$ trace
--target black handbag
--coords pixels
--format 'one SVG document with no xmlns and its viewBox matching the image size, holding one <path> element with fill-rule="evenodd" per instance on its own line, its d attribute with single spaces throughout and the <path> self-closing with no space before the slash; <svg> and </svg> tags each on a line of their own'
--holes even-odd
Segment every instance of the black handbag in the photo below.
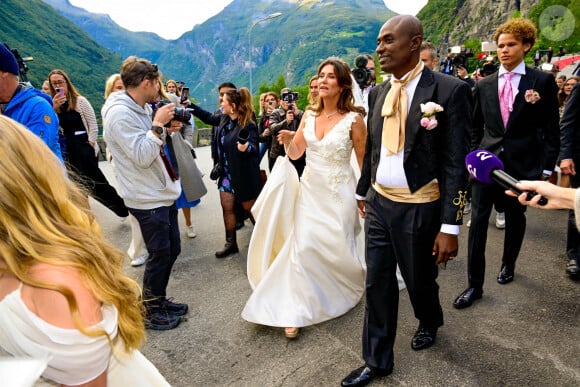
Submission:
<svg viewBox="0 0 580 387">
<path fill-rule="evenodd" d="M 220 164 L 219 162 L 215 164 L 212 169 L 209 176 L 211 180 L 217 180 L 221 176 L 223 169 L 221 163 Z"/>
</svg>

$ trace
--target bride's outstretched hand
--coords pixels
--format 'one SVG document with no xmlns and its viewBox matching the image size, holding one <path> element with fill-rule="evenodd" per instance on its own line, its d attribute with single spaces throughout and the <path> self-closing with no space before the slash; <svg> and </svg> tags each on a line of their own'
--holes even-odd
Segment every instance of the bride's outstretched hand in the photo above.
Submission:
<svg viewBox="0 0 580 387">
<path fill-rule="evenodd" d="M 294 131 L 286 130 L 280 130 L 277 137 L 278 142 L 283 145 L 289 145 L 293 138 L 295 134 L 295 132 Z"/>
</svg>

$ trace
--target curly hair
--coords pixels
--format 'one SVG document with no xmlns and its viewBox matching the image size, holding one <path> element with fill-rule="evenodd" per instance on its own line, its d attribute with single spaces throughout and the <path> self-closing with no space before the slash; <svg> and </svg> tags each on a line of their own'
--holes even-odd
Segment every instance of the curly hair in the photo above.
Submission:
<svg viewBox="0 0 580 387">
<path fill-rule="evenodd" d="M 536 39 L 537 33 L 537 29 L 535 25 L 528 19 L 522 18 L 514 18 L 507 21 L 498 27 L 495 31 L 493 36 L 493 40 L 497 43 L 500 35 L 503 34 L 510 34 L 514 35 L 517 39 L 521 40 L 523 44 L 529 43 L 531 48 L 534 44 Z"/>
<path fill-rule="evenodd" d="M 37 264 L 45 264 L 73 269 L 78 272 L 84 285 L 100 302 L 113 304 L 118 309 L 118 332 L 127 352 L 138 348 L 145 341 L 145 335 L 139 285 L 121 272 L 124 254 L 106 241 L 82 191 L 67 175 L 61 163 L 39 138 L 23 126 L 5 116 L 0 116 L 0 168 L 3 172 L 0 177 L 0 258 L 6 265 L 0 272 L 8 271 L 23 283 L 33 287 L 57 291 L 66 298 L 72 318 L 77 329 L 84 334 L 91 337 L 106 336 L 112 346 L 112 340 L 104 330 L 85 327 L 81 320 L 78 302 L 70 287 L 38 281 L 30 275 L 30 269 Z"/>
</svg>

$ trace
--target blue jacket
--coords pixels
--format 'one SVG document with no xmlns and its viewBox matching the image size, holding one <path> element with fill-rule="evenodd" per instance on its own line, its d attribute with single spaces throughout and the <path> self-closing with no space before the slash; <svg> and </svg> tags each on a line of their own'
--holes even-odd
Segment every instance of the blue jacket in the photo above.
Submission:
<svg viewBox="0 0 580 387">
<path fill-rule="evenodd" d="M 17 92 L 6 106 L 3 114 L 11 118 L 25 126 L 43 140 L 48 147 L 56 154 L 59 159 L 63 160 L 59 143 L 59 123 L 58 118 L 53 108 L 51 97 L 30 86 L 25 86 L 18 92 Z"/>
</svg>

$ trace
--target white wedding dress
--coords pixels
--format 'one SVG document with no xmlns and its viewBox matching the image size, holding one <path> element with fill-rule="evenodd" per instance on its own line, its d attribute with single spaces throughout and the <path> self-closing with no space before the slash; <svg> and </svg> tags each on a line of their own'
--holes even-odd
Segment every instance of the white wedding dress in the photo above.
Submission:
<svg viewBox="0 0 580 387">
<path fill-rule="evenodd" d="M 319 141 L 314 134 L 315 116 L 309 110 L 305 115 L 306 165 L 300 183 L 294 167 L 287 158 L 279 158 L 263 190 L 252 209 L 256 220 L 248 251 L 248 277 L 253 291 L 242 312 L 242 317 L 248 321 L 259 324 L 280 327 L 302 327 L 322 322 L 344 314 L 358 303 L 364 291 L 366 267 L 364 261 L 364 255 L 357 252 L 357 235 L 361 236 L 358 250 L 363 251 L 364 245 L 355 197 L 356 180 L 351 161 L 353 146 L 350 136 L 350 130 L 357 113 L 348 113 Z"/>
</svg>

